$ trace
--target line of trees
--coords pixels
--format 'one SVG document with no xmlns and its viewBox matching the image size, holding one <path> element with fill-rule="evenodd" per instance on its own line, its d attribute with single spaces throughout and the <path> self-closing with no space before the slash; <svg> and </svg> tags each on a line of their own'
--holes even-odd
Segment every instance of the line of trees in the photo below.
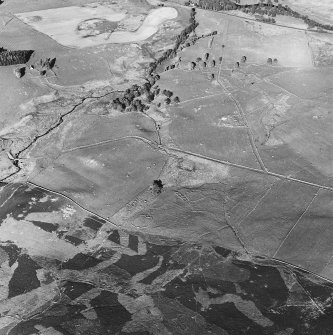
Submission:
<svg viewBox="0 0 333 335">
<path fill-rule="evenodd" d="M 29 60 L 34 51 L 32 50 L 20 50 L 12 51 L 1 48 L 0 51 L 0 66 L 5 66 L 23 64 L 27 63 Z"/>
<path fill-rule="evenodd" d="M 198 25 L 196 21 L 196 12 L 195 8 L 192 8 L 189 21 L 190 24 L 184 29 L 181 32 L 176 38 L 175 46 L 171 49 L 166 50 L 155 62 L 150 63 L 148 70 L 149 75 L 150 74 L 154 73 L 159 65 L 160 65 L 167 60 L 171 58 L 174 58 L 177 54 L 177 52 L 181 45 L 185 43 L 189 37 L 190 34 L 195 31 L 195 30 Z"/>
</svg>

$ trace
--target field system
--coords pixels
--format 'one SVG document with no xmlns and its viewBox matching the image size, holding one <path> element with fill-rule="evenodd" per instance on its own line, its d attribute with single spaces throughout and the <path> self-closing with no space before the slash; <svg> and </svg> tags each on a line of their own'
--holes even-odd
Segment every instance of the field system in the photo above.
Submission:
<svg viewBox="0 0 333 335">
<path fill-rule="evenodd" d="M 1 108 L 0 133 L 0 335 L 33 334 L 49 335 L 90 334 L 178 334 L 255 335 L 328 334 L 332 331 L 333 291 L 333 113 L 333 34 L 259 22 L 227 12 L 184 7 L 184 1 L 168 2 L 137 0 L 89 2 L 85 1 L 35 1 L 28 4 L 16 0 L 0 5 L 0 47 L 11 50 L 34 50 L 21 79 L 13 75 L 17 65 L 0 67 Z"/>
</svg>

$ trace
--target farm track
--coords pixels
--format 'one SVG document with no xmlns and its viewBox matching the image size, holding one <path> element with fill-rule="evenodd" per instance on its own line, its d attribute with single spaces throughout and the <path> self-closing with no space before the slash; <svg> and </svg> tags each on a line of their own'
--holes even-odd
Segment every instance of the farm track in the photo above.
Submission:
<svg viewBox="0 0 333 335">
<path fill-rule="evenodd" d="M 283 240 L 281 242 L 273 255 L 274 258 L 278 253 L 281 248 L 292 232 L 296 227 L 303 217 L 307 212 L 310 207 L 317 197 L 319 195 L 320 189 L 318 189 L 318 190 L 309 203 L 303 212 L 292 227 L 290 229 Z"/>
<path fill-rule="evenodd" d="M 222 83 L 220 80 L 221 65 L 220 65 L 218 74 L 217 79 L 218 82 L 227 95 L 234 103 L 243 122 L 246 127 L 252 150 L 262 170 L 267 172 L 267 169 L 260 155 L 255 143 L 253 133 L 250 127 L 249 126 L 248 121 L 245 114 L 243 109 L 238 101 L 232 94 Z"/>
<path fill-rule="evenodd" d="M 196 157 L 211 161 L 225 165 L 227 165 L 238 168 L 250 171 L 275 177 L 282 179 L 299 183 L 318 188 L 327 190 L 333 192 L 333 188 L 328 186 L 318 184 L 309 182 L 299 179 L 287 176 L 272 172 L 268 170 L 266 171 L 259 169 L 249 167 L 234 163 L 227 161 L 217 159 L 196 153 L 175 148 L 167 147 L 165 147 L 165 149 Z"/>
</svg>

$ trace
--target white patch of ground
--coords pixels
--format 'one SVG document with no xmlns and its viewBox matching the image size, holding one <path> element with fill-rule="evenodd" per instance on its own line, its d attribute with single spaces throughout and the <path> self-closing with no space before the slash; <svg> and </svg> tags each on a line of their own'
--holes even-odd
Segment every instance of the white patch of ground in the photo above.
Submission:
<svg viewBox="0 0 333 335">
<path fill-rule="evenodd" d="M 73 6 L 23 13 L 16 14 L 17 17 L 37 30 L 51 37 L 61 44 L 68 46 L 77 47 L 102 44 L 106 42 L 104 39 L 106 34 L 91 37 L 88 41 L 81 37 L 76 27 L 90 19 L 103 19 L 112 22 L 118 22 L 126 17 L 126 13 L 118 7 L 98 4 L 92 4 L 84 6 Z"/>
<path fill-rule="evenodd" d="M 178 15 L 177 9 L 169 7 L 164 7 L 151 10 L 144 20 L 141 26 L 135 31 L 108 31 L 104 32 L 96 31 L 92 32 L 90 36 L 82 36 L 82 32 L 77 29 L 85 22 L 89 22 L 98 20 L 113 23 L 120 23 L 128 18 L 125 11 L 115 6 L 98 4 L 97 3 L 80 7 L 74 6 L 23 13 L 16 14 L 17 17 L 37 30 L 49 36 L 54 39 L 59 43 L 66 46 L 78 48 L 88 47 L 111 43 L 131 43 L 145 40 L 157 32 L 159 25 L 167 20 L 175 19 Z"/>
<path fill-rule="evenodd" d="M 81 157 L 79 160 L 81 161 L 83 165 L 89 168 L 95 169 L 101 167 L 102 167 L 100 163 L 96 160 L 91 158 Z"/>
<path fill-rule="evenodd" d="M 80 246 L 75 246 L 68 242 L 59 239 L 56 234 L 47 232 L 27 221 L 22 220 L 18 221 L 12 218 L 8 218 L 3 221 L 0 227 L 0 238 L 2 242 L 11 241 L 17 245 L 20 248 L 26 249 L 30 256 L 41 256 L 62 261 L 72 258 L 81 251 Z"/>
<path fill-rule="evenodd" d="M 60 209 L 62 213 L 64 218 L 67 219 L 74 215 L 76 212 L 76 211 L 72 206 L 68 205 Z"/>
</svg>

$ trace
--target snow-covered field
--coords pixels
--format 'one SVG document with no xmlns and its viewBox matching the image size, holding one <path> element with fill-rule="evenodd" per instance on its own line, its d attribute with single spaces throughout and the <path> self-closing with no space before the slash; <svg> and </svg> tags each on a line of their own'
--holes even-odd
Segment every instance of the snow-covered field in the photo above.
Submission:
<svg viewBox="0 0 333 335">
<path fill-rule="evenodd" d="M 128 13 L 119 7 L 106 5 L 96 3 L 83 6 L 73 6 L 16 14 L 19 19 L 28 24 L 38 31 L 48 35 L 59 43 L 65 46 L 77 48 L 89 47 L 103 44 L 114 43 L 128 43 L 142 41 L 150 37 L 158 31 L 158 26 L 165 21 L 176 18 L 178 14 L 176 9 L 169 7 L 163 7 L 150 11 L 139 28 L 134 32 L 126 31 L 99 31 L 97 29 L 91 34 L 84 36 L 78 28 L 87 23 L 93 25 L 99 22 L 105 24 L 116 25 L 128 17 Z"/>
</svg>

